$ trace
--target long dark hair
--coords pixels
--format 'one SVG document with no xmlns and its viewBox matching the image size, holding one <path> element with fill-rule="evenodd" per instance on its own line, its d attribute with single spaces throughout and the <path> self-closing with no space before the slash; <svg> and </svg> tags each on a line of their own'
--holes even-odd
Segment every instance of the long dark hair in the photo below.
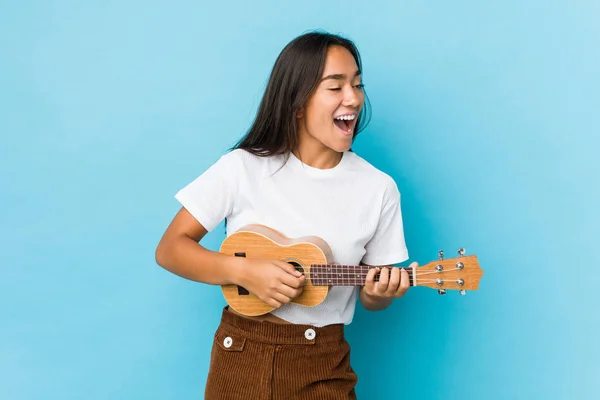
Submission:
<svg viewBox="0 0 600 400">
<path fill-rule="evenodd" d="M 352 54 L 359 69 L 362 73 L 362 66 L 359 52 L 355 44 L 347 38 L 321 31 L 313 31 L 302 35 L 294 39 L 282 50 L 273 67 L 269 80 L 254 121 L 246 134 L 232 149 L 244 149 L 258 156 L 267 156 L 277 154 L 289 154 L 298 144 L 297 112 L 305 106 L 316 89 L 323 73 L 329 46 L 337 45 L 342 46 Z M 353 138 L 366 127 L 370 119 L 370 104 L 365 92 L 365 102 L 357 121 Z"/>
</svg>

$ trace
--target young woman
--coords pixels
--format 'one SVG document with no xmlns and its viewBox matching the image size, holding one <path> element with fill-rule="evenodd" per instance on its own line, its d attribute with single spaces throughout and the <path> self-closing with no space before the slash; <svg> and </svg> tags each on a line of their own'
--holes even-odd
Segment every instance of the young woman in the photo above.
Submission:
<svg viewBox="0 0 600 400">
<path fill-rule="evenodd" d="M 175 195 L 183 205 L 167 229 L 156 250 L 157 263 L 169 271 L 188 279 L 214 285 L 234 284 L 242 286 L 276 310 L 260 317 L 246 317 L 227 307 L 223 308 L 222 320 L 215 334 L 205 395 L 205 399 L 355 399 L 356 376 L 350 364 L 350 348 L 344 337 L 344 326 L 352 321 L 357 299 L 368 310 L 380 310 L 388 307 L 393 299 L 403 296 L 410 284 L 406 270 L 391 266 L 408 258 L 404 237 L 399 192 L 393 179 L 350 150 L 354 138 L 365 125 L 369 110 L 366 106 L 360 57 L 354 43 L 340 36 L 313 31 L 296 38 L 285 47 L 276 61 L 254 123 L 235 147 Z M 208 250 L 198 242 L 224 219 L 227 223 L 227 236 L 248 223 L 265 225 L 288 237 L 317 236 L 327 241 L 337 264 L 378 266 L 369 271 L 365 287 L 333 287 L 322 304 L 310 307 L 290 302 L 302 292 L 306 277 L 281 260 L 235 257 Z M 379 281 L 373 279 L 379 271 Z"/>
</svg>

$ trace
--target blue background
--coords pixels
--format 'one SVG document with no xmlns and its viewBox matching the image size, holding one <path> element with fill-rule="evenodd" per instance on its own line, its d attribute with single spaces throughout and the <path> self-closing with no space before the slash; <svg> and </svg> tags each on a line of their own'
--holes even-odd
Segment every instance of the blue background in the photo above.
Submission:
<svg viewBox="0 0 600 400">
<path fill-rule="evenodd" d="M 362 399 L 596 399 L 600 375 L 599 314 L 597 307 L 599 195 L 597 155 L 600 107 L 600 4 L 595 1 L 401 1 L 207 2 L 206 1 L 2 2 L 0 5 L 0 257 L 0 399 L 201 399 L 212 338 L 224 303 L 219 288 L 186 281 L 158 267 L 153 259 L 156 243 L 179 206 L 172 195 L 206 168 L 242 135 L 251 121 L 274 60 L 287 41 L 309 29 L 321 28 L 354 38 L 364 58 L 364 78 L 374 110 L 372 123 L 356 142 L 355 151 L 394 177 L 402 193 L 406 235 L 412 260 L 422 264 L 435 259 L 440 248 L 452 257 L 460 246 L 477 255 L 485 274 L 478 292 L 440 296 L 433 290 L 417 287 L 383 313 L 370 313 L 360 309 L 349 329 L 353 366 L 359 375 L 358 394 Z M 224 234 L 222 227 L 208 235 L 205 245 L 216 250 Z"/>
</svg>

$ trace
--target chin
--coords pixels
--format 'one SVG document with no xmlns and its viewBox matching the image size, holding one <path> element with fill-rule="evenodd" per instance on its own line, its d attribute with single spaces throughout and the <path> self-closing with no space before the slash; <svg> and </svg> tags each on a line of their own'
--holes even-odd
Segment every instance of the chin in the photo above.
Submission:
<svg viewBox="0 0 600 400">
<path fill-rule="evenodd" d="M 340 153 L 348 151 L 351 147 L 352 143 L 353 142 L 349 141 L 346 143 L 341 143 L 336 146 L 332 147 L 329 147 L 333 150 Z"/>
</svg>

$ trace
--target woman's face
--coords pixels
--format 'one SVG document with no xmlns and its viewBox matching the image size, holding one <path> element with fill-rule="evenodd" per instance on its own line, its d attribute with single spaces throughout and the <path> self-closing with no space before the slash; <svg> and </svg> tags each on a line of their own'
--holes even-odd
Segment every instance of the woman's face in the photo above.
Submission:
<svg viewBox="0 0 600 400">
<path fill-rule="evenodd" d="M 328 51 L 323 75 L 320 82 L 304 110 L 299 115 L 299 126 L 300 140 L 311 142 L 338 152 L 347 151 L 351 146 L 357 120 L 364 103 L 364 95 L 357 65 L 351 53 L 342 46 L 331 46 Z"/>
</svg>

